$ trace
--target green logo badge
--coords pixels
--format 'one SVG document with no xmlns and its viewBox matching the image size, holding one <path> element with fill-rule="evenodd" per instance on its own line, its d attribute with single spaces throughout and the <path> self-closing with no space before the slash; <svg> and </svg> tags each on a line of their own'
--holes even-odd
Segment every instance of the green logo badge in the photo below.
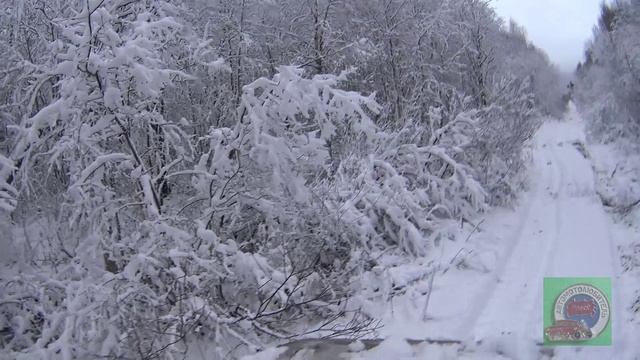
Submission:
<svg viewBox="0 0 640 360">
<path fill-rule="evenodd" d="M 608 346 L 612 344 L 611 325 L 611 278 L 544 278 L 544 346 L 564 345 L 575 346 Z"/>
</svg>

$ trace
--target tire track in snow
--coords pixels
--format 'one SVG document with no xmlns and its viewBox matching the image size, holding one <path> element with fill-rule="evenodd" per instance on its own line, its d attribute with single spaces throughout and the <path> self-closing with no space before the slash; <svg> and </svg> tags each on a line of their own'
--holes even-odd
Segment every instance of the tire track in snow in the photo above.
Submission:
<svg viewBox="0 0 640 360">
<path fill-rule="evenodd" d="M 535 201 L 543 194 L 544 190 L 539 181 L 532 188 L 532 192 L 523 196 L 524 204 L 522 208 L 524 214 L 513 231 L 511 238 L 516 240 L 510 242 L 503 254 L 502 253 L 493 273 L 496 281 L 492 281 L 482 293 L 478 294 L 479 300 L 476 304 L 478 309 L 485 309 L 491 299 L 491 297 L 498 285 L 499 276 L 504 273 L 509 259 L 518 245 L 518 240 L 522 238 L 522 235 L 525 230 L 528 221 Z M 473 331 L 470 332 L 478 321 L 482 313 L 480 312 L 471 312 L 469 316 L 462 321 L 457 334 L 468 334 L 467 337 L 469 338 L 473 337 Z M 469 327 L 470 324 L 474 326 Z"/>
<path fill-rule="evenodd" d="M 550 147 L 556 174 L 559 174 L 556 188 L 558 189 L 557 196 L 557 201 L 553 202 L 555 218 L 555 224 L 553 236 L 549 236 L 550 241 L 547 241 L 544 251 L 545 257 L 544 262 L 533 280 L 535 284 L 534 290 L 531 294 L 533 301 L 526 321 L 522 323 L 521 333 L 530 335 L 521 337 L 524 341 L 519 344 L 518 353 L 525 354 L 524 358 L 530 355 L 534 358 L 539 356 L 534 356 L 539 349 L 541 342 L 540 334 L 543 334 L 543 297 L 544 277 L 548 274 L 556 254 L 554 250 L 555 245 L 560 241 L 560 230 L 562 226 L 562 215 L 564 211 L 564 195 L 566 192 L 565 172 L 564 168 L 561 164 L 560 159 L 557 153 L 557 146 L 554 145 Z"/>
<path fill-rule="evenodd" d="M 541 313 L 536 307 L 541 296 L 542 278 L 555 242 L 558 238 L 560 215 L 558 196 L 563 190 L 564 181 L 563 170 L 559 165 L 559 160 L 554 149 L 556 145 L 555 139 L 549 139 L 546 129 L 541 129 L 536 146 L 536 169 L 540 174 L 536 179 L 535 190 L 530 198 L 529 211 L 524 215 L 522 225 L 513 240 L 513 248 L 504 255 L 502 263 L 494 272 L 497 278 L 487 299 L 480 308 L 480 313 L 471 326 L 473 338 L 480 347 L 513 356 L 529 353 L 526 349 L 535 345 L 535 333 L 541 334 L 543 330 L 537 331 L 537 326 L 531 326 L 531 313 Z M 547 234 L 548 229 L 554 229 L 556 234 Z"/>
<path fill-rule="evenodd" d="M 581 155 L 573 146 L 565 155 L 565 167 L 569 168 L 573 167 L 571 182 L 577 192 L 572 198 L 567 199 L 568 205 L 567 210 L 561 213 L 570 220 L 576 220 L 575 214 L 579 214 L 582 218 L 582 223 L 578 223 L 572 228 L 565 228 L 563 232 L 566 238 L 563 244 L 571 246 L 565 246 L 560 250 L 565 252 L 572 246 L 579 257 L 583 256 L 589 261 L 578 261 L 573 273 L 559 262 L 553 261 L 554 266 L 551 275 L 558 276 L 587 276 L 610 277 L 612 282 L 611 320 L 613 347 L 584 347 L 558 348 L 555 352 L 558 358 L 604 359 L 608 358 L 623 359 L 638 359 L 637 351 L 631 345 L 629 334 L 624 331 L 624 315 L 626 311 L 620 285 L 621 263 L 614 239 L 613 219 L 606 211 L 596 193 L 597 182 L 595 172 L 589 160 Z M 576 132 L 581 133 L 582 122 L 574 121 L 565 125 L 573 127 Z M 585 140 L 578 135 L 580 142 Z"/>
</svg>

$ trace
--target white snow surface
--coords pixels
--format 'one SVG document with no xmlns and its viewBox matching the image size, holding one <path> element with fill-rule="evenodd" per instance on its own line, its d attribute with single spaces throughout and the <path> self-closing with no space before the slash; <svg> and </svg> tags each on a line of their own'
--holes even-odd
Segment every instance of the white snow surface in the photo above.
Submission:
<svg viewBox="0 0 640 360">
<path fill-rule="evenodd" d="M 521 359 L 538 358 L 542 355 L 537 351 L 542 340 L 542 289 L 544 277 L 611 277 L 613 284 L 612 296 L 613 308 L 613 347 L 573 347 L 553 348 L 554 358 L 602 359 L 607 357 L 622 358 L 632 358 L 633 354 L 629 343 L 625 341 L 622 315 L 624 311 L 620 297 L 620 264 L 613 236 L 613 224 L 610 216 L 605 210 L 596 192 L 595 176 L 590 160 L 579 151 L 579 144 L 585 144 L 584 123 L 573 109 L 563 121 L 546 122 L 537 135 L 534 154 L 534 170 L 532 174 L 532 188 L 525 200 L 523 209 L 516 212 L 519 221 L 510 248 L 494 271 L 495 281 L 488 288 L 488 296 L 482 298 L 477 316 L 469 320 L 469 335 L 479 346 L 492 348 L 511 357 Z"/>
<path fill-rule="evenodd" d="M 597 178 L 594 170 L 607 164 L 606 158 L 594 163 L 579 144 L 586 144 L 584 123 L 573 106 L 564 119 L 545 122 L 534 139 L 530 186 L 515 209 L 496 209 L 485 216 L 477 230 L 469 237 L 469 229 L 456 240 L 442 246 L 440 263 L 445 266 L 438 271 L 433 284 L 433 292 L 425 315 L 423 298 L 399 297 L 379 307 L 378 312 L 385 325 L 379 336 L 388 339 L 379 346 L 362 352 L 345 349 L 340 359 L 378 359 L 385 358 L 408 359 L 491 358 L 524 359 L 640 359 L 640 347 L 634 344 L 637 326 L 634 315 L 630 310 L 634 294 L 640 287 L 638 278 L 622 272 L 618 247 L 629 242 L 639 232 L 614 221 L 612 215 L 606 211 L 597 192 Z M 612 281 L 612 313 L 613 347 L 543 347 L 543 277 L 610 277 Z M 441 345 L 408 345 L 403 339 L 457 340 L 461 346 Z M 325 359 L 317 353 L 307 358 Z M 424 282 L 412 286 L 425 287 Z"/>
</svg>

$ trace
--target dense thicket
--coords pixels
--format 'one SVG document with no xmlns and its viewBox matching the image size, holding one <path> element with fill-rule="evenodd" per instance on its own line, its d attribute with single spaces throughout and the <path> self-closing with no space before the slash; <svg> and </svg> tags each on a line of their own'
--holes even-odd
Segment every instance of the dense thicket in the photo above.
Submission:
<svg viewBox="0 0 640 360">
<path fill-rule="evenodd" d="M 594 30 L 593 38 L 587 47 L 584 61 L 578 66 L 576 74 L 577 78 L 576 97 L 578 103 L 586 114 L 591 126 L 593 136 L 598 140 L 609 142 L 614 141 L 625 148 L 636 151 L 638 144 L 637 140 L 640 134 L 640 1 L 634 0 L 628 1 L 616 1 L 602 5 L 600 19 Z"/>
<path fill-rule="evenodd" d="M 470 218 L 490 205 L 509 203 L 522 187 L 523 148 L 537 126 L 537 115 L 562 112 L 557 72 L 514 23 L 507 28 L 483 0 L 223 0 L 143 0 L 3 0 L 0 12 L 0 90 L 2 125 L 0 168 L 0 211 L 11 216 L 0 245 L 7 250 L 0 287 L 0 344 L 14 358 L 78 359 L 95 358 L 173 358 L 189 353 L 192 344 L 202 339 L 218 357 L 231 356 L 261 348 L 266 342 L 317 333 L 324 336 L 359 335 L 375 327 L 374 315 L 361 312 L 349 281 L 373 268 L 380 253 L 392 250 L 404 256 L 430 256 L 442 220 Z"/>
</svg>

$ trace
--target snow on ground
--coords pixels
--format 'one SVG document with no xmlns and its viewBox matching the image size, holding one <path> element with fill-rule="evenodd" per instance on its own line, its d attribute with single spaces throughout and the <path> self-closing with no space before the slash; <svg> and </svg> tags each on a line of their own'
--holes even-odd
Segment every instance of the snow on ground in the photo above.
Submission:
<svg viewBox="0 0 640 360">
<path fill-rule="evenodd" d="M 341 358 L 360 359 L 448 359 L 452 358 L 571 359 L 635 359 L 640 353 L 632 343 L 638 315 L 634 312 L 640 310 L 640 302 L 633 304 L 640 293 L 640 262 L 623 264 L 633 269 L 624 272 L 620 260 L 621 251 L 635 251 L 636 259 L 640 254 L 640 242 L 635 241 L 640 230 L 640 224 L 634 228 L 615 222 L 601 202 L 601 173 L 613 172 L 606 156 L 598 156 L 593 165 L 586 144 L 584 124 L 574 107 L 562 121 L 549 121 L 542 126 L 535 139 L 530 188 L 515 209 L 498 209 L 477 220 L 480 224 L 477 229 L 464 228 L 454 241 L 441 248 L 439 267 L 433 280 L 433 292 L 425 312 L 426 296 L 419 296 L 429 285 L 429 278 L 421 278 L 412 285 L 421 290 L 397 297 L 377 310 L 385 325 L 379 336 L 387 339 L 380 346 L 358 352 L 345 347 Z M 542 302 L 544 277 L 611 277 L 613 284 L 612 295 L 613 347 L 566 347 L 543 348 Z M 303 358 L 327 359 L 330 352 L 335 359 L 338 347 L 329 345 Z M 414 343 L 412 347 L 402 339 L 457 340 L 459 344 Z M 415 271 L 415 264 L 407 264 L 400 268 Z M 624 188 L 627 179 L 612 187 Z M 627 190 L 625 199 L 633 196 L 633 192 Z M 423 259 L 419 265 L 428 266 Z M 594 147 L 600 153 L 605 150 Z"/>
<path fill-rule="evenodd" d="M 637 203 L 640 198 L 640 154 L 627 154 L 611 146 L 601 145 L 591 145 L 588 150 L 596 174 L 598 186 L 597 190 L 603 201 L 607 205 L 614 221 L 611 231 L 617 255 L 621 260 L 617 275 L 615 279 L 618 283 L 621 311 L 621 326 L 619 330 L 625 339 L 636 339 L 640 330 L 640 208 Z M 640 358 L 640 347 L 636 347 L 634 358 Z"/>
<path fill-rule="evenodd" d="M 505 264 L 496 269 L 497 284 L 470 333 L 476 343 L 496 350 L 514 358 L 539 358 L 538 345 L 542 340 L 542 285 L 544 277 L 611 277 L 613 281 L 613 321 L 614 345 L 610 347 L 577 347 L 553 348 L 554 358 L 590 358 L 599 359 L 611 356 L 618 358 L 632 358 L 632 350 L 623 333 L 621 290 L 617 276 L 620 272 L 619 261 L 612 232 L 612 222 L 605 210 L 596 191 L 594 171 L 584 149 L 584 124 L 573 110 L 564 121 L 546 123 L 537 134 L 535 156 L 535 184 L 530 195 L 529 211 L 525 214 L 521 233 L 515 240 L 514 250 L 505 260 Z"/>
</svg>

